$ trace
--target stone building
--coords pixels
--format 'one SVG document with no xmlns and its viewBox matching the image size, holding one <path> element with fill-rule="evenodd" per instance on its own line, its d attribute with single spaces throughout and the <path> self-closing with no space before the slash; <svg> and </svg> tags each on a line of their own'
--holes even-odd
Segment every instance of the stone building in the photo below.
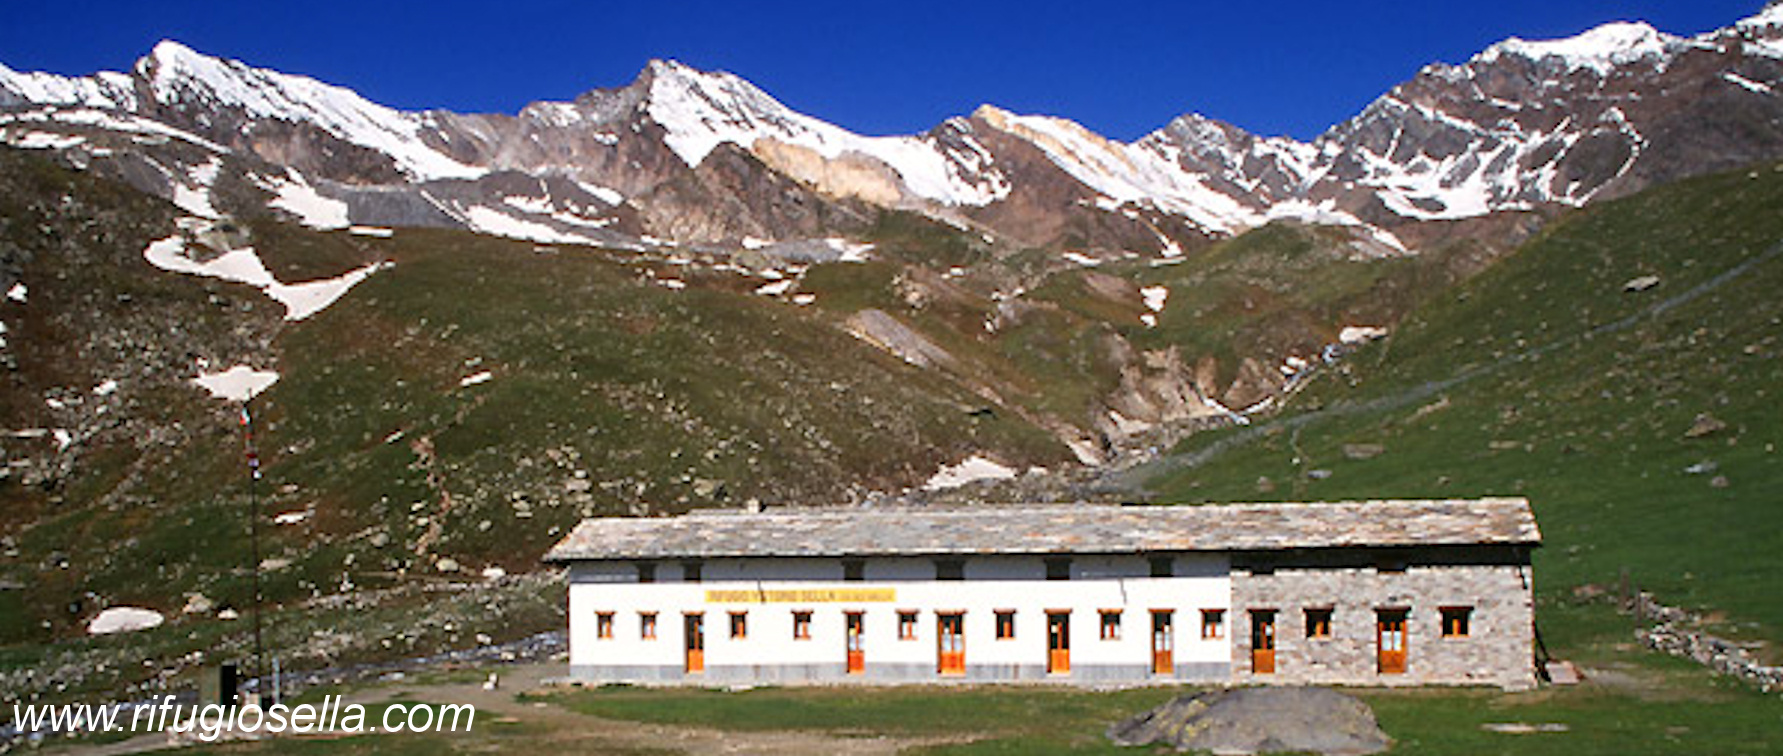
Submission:
<svg viewBox="0 0 1783 756">
<path fill-rule="evenodd" d="M 570 674 L 583 680 L 679 683 L 1001 681 L 1072 683 L 1318 683 L 1372 685 L 1460 684 L 1524 688 L 1534 684 L 1531 554 L 1541 537 L 1526 499 L 1182 506 L 1049 505 L 958 509 L 785 509 L 760 513 L 704 512 L 669 518 L 597 518 L 584 521 L 545 557 L 569 565 Z"/>
</svg>

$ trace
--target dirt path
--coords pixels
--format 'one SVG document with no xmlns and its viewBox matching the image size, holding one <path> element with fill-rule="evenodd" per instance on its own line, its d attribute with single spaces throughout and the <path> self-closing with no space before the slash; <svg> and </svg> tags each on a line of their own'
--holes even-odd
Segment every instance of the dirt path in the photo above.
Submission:
<svg viewBox="0 0 1783 756">
<path fill-rule="evenodd" d="M 919 738 L 875 736 L 848 737 L 818 732 L 788 731 L 729 731 L 685 725 L 664 725 L 609 719 L 576 713 L 546 702 L 524 702 L 516 699 L 523 692 L 551 689 L 543 684 L 544 679 L 563 674 L 562 664 L 513 666 L 499 670 L 499 690 L 485 690 L 482 683 L 396 686 L 346 698 L 348 702 L 377 703 L 401 696 L 438 704 L 468 704 L 476 707 L 479 726 L 500 722 L 542 725 L 539 746 L 570 743 L 645 750 L 666 750 L 701 756 L 710 754 L 820 756 L 865 756 L 897 753 L 907 748 L 951 742 L 962 742 L 968 738 Z"/>
<path fill-rule="evenodd" d="M 869 736 L 850 737 L 818 732 L 792 731 L 727 731 L 695 726 L 650 724 L 579 714 L 549 703 L 516 700 L 525 692 L 553 690 L 543 682 L 564 672 L 562 663 L 495 667 L 500 683 L 498 690 L 485 690 L 482 682 L 450 683 L 398 683 L 381 685 L 346 695 L 342 703 L 372 705 L 398 700 L 439 704 L 467 704 L 475 707 L 475 729 L 461 737 L 499 747 L 531 751 L 684 753 L 693 756 L 723 755 L 870 756 L 895 754 L 908 748 L 971 740 L 971 736 L 932 738 Z M 66 756 L 123 756 L 197 744 L 189 736 L 174 740 L 164 733 L 151 733 L 114 743 L 90 746 L 78 745 L 56 750 Z M 520 727 L 510 735 L 498 731 L 504 724 Z M 268 750 L 277 750 L 276 740 L 259 742 Z M 258 749 L 244 746 L 249 753 Z"/>
</svg>

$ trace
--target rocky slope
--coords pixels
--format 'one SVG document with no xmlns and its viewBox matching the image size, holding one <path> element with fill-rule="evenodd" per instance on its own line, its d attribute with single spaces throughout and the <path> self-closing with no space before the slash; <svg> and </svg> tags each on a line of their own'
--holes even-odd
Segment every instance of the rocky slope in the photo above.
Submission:
<svg viewBox="0 0 1783 756">
<path fill-rule="evenodd" d="M 538 240 L 612 242 L 626 237 L 733 246 L 748 238 L 783 240 L 860 231 L 858 204 L 913 210 L 976 226 L 1015 245 L 1174 253 L 1281 218 L 1365 227 L 1380 250 L 1420 249 L 1430 224 L 1618 196 L 1660 182 L 1774 156 L 1783 148 L 1783 107 L 1772 88 L 1783 74 L 1783 11 L 1770 9 L 1726 28 L 1683 39 L 1638 23 L 1616 22 L 1561 41 L 1502 41 L 1460 65 L 1433 64 L 1312 142 L 1262 137 L 1199 115 L 1186 115 L 1132 144 L 1110 140 L 1062 118 L 1018 115 L 990 106 L 913 136 L 864 137 L 790 109 L 739 76 L 655 60 L 625 87 L 592 91 L 570 102 L 536 102 L 515 115 L 396 111 L 365 100 L 347 89 L 201 54 L 174 42 L 161 43 L 129 72 L 74 78 L 0 70 L 4 139 L 14 145 L 60 147 L 122 162 L 143 154 L 160 177 L 141 167 L 118 172 L 164 197 L 198 200 L 218 190 L 208 160 L 232 156 L 266 196 L 215 201 L 220 205 L 265 203 L 320 224 L 445 225 Z M 168 139 L 206 151 L 181 157 L 158 154 Z M 131 138 L 81 145 L 95 130 Z"/>
</svg>

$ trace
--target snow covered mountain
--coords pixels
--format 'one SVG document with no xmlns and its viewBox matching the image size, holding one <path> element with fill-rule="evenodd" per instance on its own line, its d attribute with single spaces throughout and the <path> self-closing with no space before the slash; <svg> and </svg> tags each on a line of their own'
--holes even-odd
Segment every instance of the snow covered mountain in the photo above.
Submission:
<svg viewBox="0 0 1783 756">
<path fill-rule="evenodd" d="M 1255 135 L 1201 115 L 1186 115 L 1132 144 L 1111 140 L 1063 118 L 1015 114 L 988 105 L 915 136 L 867 137 L 792 110 L 737 75 L 653 60 L 629 86 L 590 92 L 570 102 L 537 102 L 511 115 L 397 111 L 366 100 L 345 88 L 203 55 L 172 41 L 159 44 L 131 70 L 74 78 L 0 68 L 0 143 L 66 150 L 201 215 L 273 209 L 320 228 L 358 224 L 455 226 L 541 241 L 634 244 L 643 238 L 732 247 L 746 238 L 782 240 L 850 233 L 882 207 L 924 212 L 1023 245 L 1168 255 L 1281 218 L 1365 228 L 1380 254 L 1410 252 L 1436 223 L 1580 204 L 1688 175 L 1783 155 L 1783 7 L 1775 6 L 1726 28 L 1689 38 L 1667 35 L 1643 23 L 1613 22 L 1566 40 L 1505 40 L 1457 65 L 1433 64 L 1312 142 Z"/>
</svg>

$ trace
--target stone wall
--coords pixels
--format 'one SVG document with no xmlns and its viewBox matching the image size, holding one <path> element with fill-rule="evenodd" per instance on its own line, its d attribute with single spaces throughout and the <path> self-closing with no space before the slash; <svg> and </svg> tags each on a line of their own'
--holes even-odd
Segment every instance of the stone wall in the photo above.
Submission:
<svg viewBox="0 0 1783 756">
<path fill-rule="evenodd" d="M 1720 673 L 1730 675 L 1757 686 L 1765 693 L 1783 690 L 1783 666 L 1766 666 L 1739 644 L 1693 628 L 1702 623 L 1702 618 L 1685 610 L 1660 604 L 1652 595 L 1643 591 L 1636 593 L 1632 600 L 1625 603 L 1624 608 L 1632 610 L 1638 618 L 1653 621 L 1653 626 L 1636 629 L 1635 635 L 1647 647 L 1694 661 Z"/>
<path fill-rule="evenodd" d="M 1525 689 L 1534 686 L 1532 580 L 1527 551 L 1513 547 L 1436 547 L 1386 550 L 1323 550 L 1234 556 L 1232 579 L 1232 610 L 1227 624 L 1232 637 L 1234 682 L 1280 684 L 1424 685 L 1428 684 L 1493 685 L 1509 689 Z M 1377 611 L 1406 610 L 1407 665 L 1404 674 L 1383 674 L 1378 668 Z M 1256 674 L 1252 664 L 1252 630 L 1255 610 L 1275 610 L 1275 673 Z M 1471 607 L 1466 637 L 1442 637 L 1441 608 Z M 1329 637 L 1308 638 L 1307 609 L 1328 609 L 1332 612 Z"/>
</svg>

